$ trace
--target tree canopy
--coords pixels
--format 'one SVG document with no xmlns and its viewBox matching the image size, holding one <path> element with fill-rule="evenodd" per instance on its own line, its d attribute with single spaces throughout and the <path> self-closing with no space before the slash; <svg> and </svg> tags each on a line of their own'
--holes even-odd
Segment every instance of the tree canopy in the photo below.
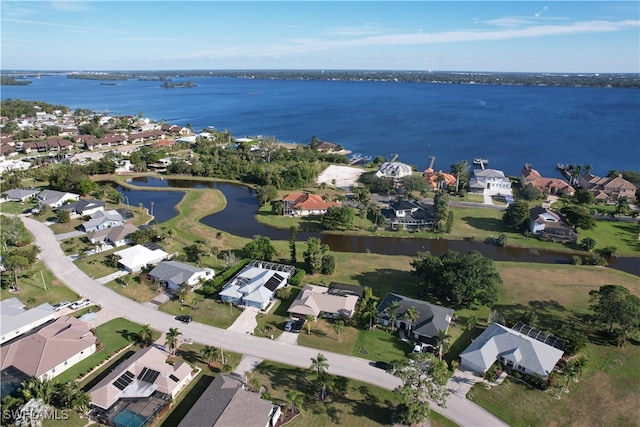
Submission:
<svg viewBox="0 0 640 427">
<path fill-rule="evenodd" d="M 330 230 L 350 229 L 353 225 L 353 222 L 355 218 L 355 210 L 349 206 L 332 206 L 328 208 L 326 213 L 321 217 L 321 223 L 325 229 Z"/>
<path fill-rule="evenodd" d="M 530 215 L 530 211 L 528 202 L 524 200 L 517 200 L 508 206 L 503 216 L 503 222 L 509 227 L 517 231 L 521 231 L 526 225 Z"/>
<path fill-rule="evenodd" d="M 397 420 L 406 425 L 414 425 L 422 423 L 428 419 L 430 412 L 430 402 L 433 401 L 444 407 L 449 393 L 446 387 L 448 378 L 446 362 L 436 359 L 432 354 L 420 353 L 411 353 L 408 359 L 392 363 L 392 374 L 401 379 L 403 384 L 394 390 L 400 402 L 396 412 Z"/>
<path fill-rule="evenodd" d="M 580 228 L 586 230 L 593 229 L 596 225 L 595 221 L 590 212 L 587 208 L 583 206 L 573 205 L 562 207 L 561 212 L 565 217 L 568 223 L 572 226 L 576 228 Z"/>
<path fill-rule="evenodd" d="M 248 243 L 244 246 L 243 251 L 244 257 L 259 260 L 270 261 L 274 258 L 277 253 L 277 251 L 270 238 L 263 236 L 256 235 L 252 241 Z"/>
<path fill-rule="evenodd" d="M 613 332 L 617 328 L 624 330 L 637 330 L 640 326 L 640 299 L 638 296 L 631 294 L 630 290 L 620 285 L 603 285 L 597 290 L 593 290 L 589 292 L 592 304 L 589 308 L 595 312 L 595 320 L 599 323 L 607 328 L 609 332 Z"/>
<path fill-rule="evenodd" d="M 437 296 L 443 300 L 459 306 L 472 307 L 475 303 L 489 306 L 497 301 L 497 285 L 502 283 L 501 276 L 495 268 L 492 259 L 484 257 L 479 251 L 469 251 L 466 255 L 450 250 L 439 258 L 429 252 L 418 254 L 418 258 L 411 263 L 413 269 L 411 273 L 419 278 L 421 284 L 425 286 L 427 291 L 433 292 Z"/>
</svg>

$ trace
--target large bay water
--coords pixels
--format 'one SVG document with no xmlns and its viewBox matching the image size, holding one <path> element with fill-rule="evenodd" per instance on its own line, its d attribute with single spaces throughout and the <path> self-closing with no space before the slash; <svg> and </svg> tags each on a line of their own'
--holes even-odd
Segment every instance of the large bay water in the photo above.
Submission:
<svg viewBox="0 0 640 427">
<path fill-rule="evenodd" d="M 530 163 L 546 176 L 557 176 L 556 163 L 592 164 L 594 173 L 604 175 L 610 170 L 638 170 L 640 163 L 640 90 L 630 89 L 437 84 L 396 82 L 366 82 L 246 79 L 228 78 L 195 78 L 196 87 L 163 89 L 158 81 L 129 80 L 103 86 L 99 81 L 68 79 L 64 76 L 45 76 L 26 86 L 1 86 L 1 99 L 27 99 L 118 114 L 143 114 L 147 117 L 181 125 L 189 124 L 198 131 L 209 126 L 230 131 L 236 136 L 272 135 L 282 141 L 307 144 L 314 135 L 323 140 L 339 143 L 356 154 L 388 157 L 398 153 L 399 160 L 423 168 L 428 167 L 430 155 L 436 156 L 435 168 L 446 170 L 456 161 L 481 157 L 489 159 L 490 166 L 518 176 L 524 162 Z"/>
</svg>

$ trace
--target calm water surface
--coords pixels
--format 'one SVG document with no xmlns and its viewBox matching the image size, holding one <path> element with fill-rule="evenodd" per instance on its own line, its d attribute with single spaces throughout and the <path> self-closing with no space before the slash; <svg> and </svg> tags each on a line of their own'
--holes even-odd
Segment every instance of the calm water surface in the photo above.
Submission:
<svg viewBox="0 0 640 427">
<path fill-rule="evenodd" d="M 159 82 L 130 80 L 102 86 L 99 81 L 68 79 L 64 76 L 45 76 L 26 86 L 2 86 L 1 98 L 28 99 L 119 114 L 139 115 L 181 125 L 191 124 L 197 132 L 209 126 L 229 130 L 236 136 L 269 135 L 283 141 L 307 144 L 314 135 L 321 139 L 338 143 L 353 151 L 367 155 L 388 157 L 397 152 L 400 161 L 416 165 L 421 170 L 427 167 L 429 154 L 436 156 L 435 169 L 449 170 L 451 164 L 464 159 L 470 162 L 475 157 L 489 158 L 491 166 L 517 176 L 526 161 L 547 176 L 557 176 L 556 163 L 573 163 L 593 166 L 594 173 L 604 175 L 610 170 L 637 170 L 640 163 L 640 91 L 632 89 L 583 88 L 437 84 L 396 82 L 365 82 L 195 78 L 196 88 L 162 89 Z"/>
<path fill-rule="evenodd" d="M 355 236 L 321 233 L 297 232 L 297 241 L 305 241 L 310 237 L 318 237 L 334 251 L 339 252 L 371 253 L 414 256 L 417 252 L 428 251 L 440 256 L 450 249 L 464 253 L 470 250 L 476 250 L 497 261 L 508 261 L 562 264 L 568 264 L 571 255 L 565 253 L 547 250 L 520 248 L 503 248 L 484 243 L 474 243 L 460 240 Z M 213 188 L 221 191 L 227 199 L 227 207 L 220 212 L 204 217 L 200 222 L 233 235 L 250 238 L 256 235 L 266 236 L 273 240 L 289 240 L 289 229 L 278 229 L 256 222 L 255 215 L 259 207 L 254 191 L 247 187 L 239 184 L 203 181 L 139 177 L 130 180 L 131 184 L 144 187 Z M 141 201 L 149 208 L 149 201 L 154 200 L 154 206 L 158 222 L 162 222 L 176 215 L 175 206 L 183 196 L 183 192 L 164 191 L 125 190 L 122 186 L 116 187 L 130 198 L 132 206 Z M 609 267 L 640 276 L 640 265 L 638 258 L 618 257 L 610 261 Z"/>
</svg>

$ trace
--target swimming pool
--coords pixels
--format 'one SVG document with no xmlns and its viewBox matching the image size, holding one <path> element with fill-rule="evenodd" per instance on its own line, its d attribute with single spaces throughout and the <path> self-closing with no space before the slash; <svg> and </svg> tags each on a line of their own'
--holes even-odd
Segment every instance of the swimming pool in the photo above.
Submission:
<svg viewBox="0 0 640 427">
<path fill-rule="evenodd" d="M 113 419 L 113 423 L 115 427 L 143 427 L 147 421 L 146 417 L 139 414 L 128 409 L 122 409 Z"/>
</svg>

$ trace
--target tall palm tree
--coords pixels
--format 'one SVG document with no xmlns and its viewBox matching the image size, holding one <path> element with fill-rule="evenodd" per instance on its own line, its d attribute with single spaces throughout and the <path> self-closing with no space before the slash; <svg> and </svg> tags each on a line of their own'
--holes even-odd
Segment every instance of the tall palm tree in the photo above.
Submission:
<svg viewBox="0 0 640 427">
<path fill-rule="evenodd" d="M 413 326 L 413 322 L 417 320 L 417 319 L 420 314 L 416 309 L 415 306 L 412 306 L 408 309 L 407 309 L 404 315 L 404 320 L 408 322 L 409 326 L 409 336 L 410 334 Z"/>
<path fill-rule="evenodd" d="M 201 355 L 206 359 L 208 364 L 211 365 L 219 353 L 219 349 L 215 347 L 210 345 L 206 345 L 201 351 Z"/>
<path fill-rule="evenodd" d="M 345 328 L 345 324 L 343 320 L 339 319 L 341 320 L 336 320 L 333 327 L 334 327 L 334 331 L 336 332 L 338 341 L 340 341 L 340 336 L 342 332 L 343 332 Z"/>
<path fill-rule="evenodd" d="M 302 409 L 303 399 L 303 395 L 301 394 L 296 390 L 291 390 L 287 392 L 286 397 L 290 404 L 289 407 L 289 412 L 293 412 L 294 408 L 297 408 L 301 413 Z"/>
<path fill-rule="evenodd" d="M 56 387 L 54 383 L 48 380 L 40 380 L 36 378 L 31 378 L 33 379 L 23 381 L 20 388 L 20 392 L 27 401 L 33 399 L 42 399 L 43 403 L 49 405 L 51 403 L 56 391 Z"/>
<path fill-rule="evenodd" d="M 391 322 L 391 332 L 395 331 L 395 328 L 397 312 L 399 310 L 400 306 L 399 301 L 395 300 L 390 303 L 390 304 L 385 310 L 385 312 L 389 315 Z"/>
<path fill-rule="evenodd" d="M 179 336 L 183 334 L 177 329 L 179 328 L 169 328 L 169 331 L 166 336 L 165 344 L 171 352 L 172 355 L 175 355 L 175 351 L 177 347 Z"/>
<path fill-rule="evenodd" d="M 144 324 L 138 334 L 139 340 L 145 345 L 149 345 L 151 341 L 153 333 L 153 331 L 150 325 L 151 324 Z"/>
<path fill-rule="evenodd" d="M 376 301 L 372 300 L 369 300 L 365 306 L 362 311 L 362 316 L 369 319 L 369 330 L 371 330 L 373 326 L 373 319 L 377 314 L 378 313 L 377 308 Z"/>
<path fill-rule="evenodd" d="M 318 353 L 317 357 L 315 358 L 311 358 L 312 363 L 309 370 L 313 370 L 317 371 L 318 378 L 320 378 L 329 367 L 328 361 L 326 357 L 321 353 Z"/>
<path fill-rule="evenodd" d="M 439 359 L 442 360 L 443 354 L 447 353 L 449 349 L 450 345 L 450 341 L 452 337 L 448 335 L 446 330 L 440 330 L 436 339 L 437 345 L 439 352 Z"/>
</svg>

